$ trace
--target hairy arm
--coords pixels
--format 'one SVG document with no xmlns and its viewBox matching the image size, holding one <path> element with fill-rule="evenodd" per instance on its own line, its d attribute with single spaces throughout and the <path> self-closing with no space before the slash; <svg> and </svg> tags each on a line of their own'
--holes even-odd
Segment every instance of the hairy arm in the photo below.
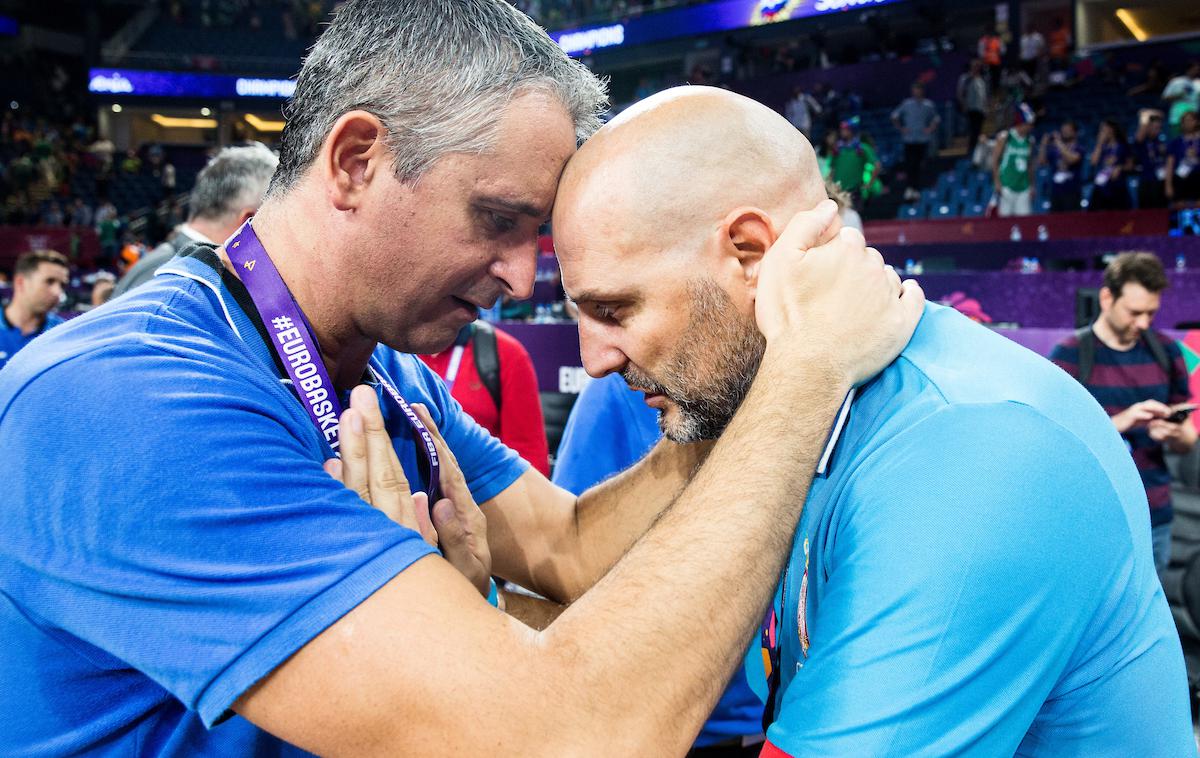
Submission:
<svg viewBox="0 0 1200 758">
<path fill-rule="evenodd" d="M 560 603 L 571 603 L 596 582 L 650 526 L 684 488 L 711 448 L 711 443 L 682 445 L 662 440 L 647 457 L 623 473 L 589 489 L 578 497 L 546 480 L 538 471 L 530 470 L 499 495 L 481 505 L 488 520 L 488 541 L 492 548 L 494 572 Z"/>
<path fill-rule="evenodd" d="M 843 231 L 835 243 L 806 251 L 790 225 L 763 264 L 756 309 L 767 347 L 760 371 L 744 403 L 697 476 L 641 540 L 589 591 L 540 633 L 492 609 L 457 571 L 435 555 L 421 558 L 319 635 L 239 699 L 234 708 L 252 722 L 294 744 L 321 755 L 403 754 L 664 755 L 683 753 L 711 709 L 763 611 L 777 578 L 831 421 L 850 386 L 871 376 L 895 356 L 918 322 L 924 298 L 915 287 L 905 289 L 856 232 Z M 371 493 L 396 490 L 395 477 L 371 460 Z M 371 432 L 384 435 L 376 447 L 395 459 L 381 422 Z M 823 203 L 820 229 L 833 217 L 832 203 Z M 713 586 L 737 587 L 735 593 L 712 593 Z"/>
</svg>

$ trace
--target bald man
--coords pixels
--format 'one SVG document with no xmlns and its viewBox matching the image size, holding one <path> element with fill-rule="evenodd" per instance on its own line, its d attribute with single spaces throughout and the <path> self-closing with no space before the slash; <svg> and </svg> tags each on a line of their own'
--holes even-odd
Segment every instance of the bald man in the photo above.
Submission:
<svg viewBox="0 0 1200 758">
<path fill-rule="evenodd" d="M 946 308 L 928 305 L 912 341 L 897 360 L 852 392 L 838 419 L 805 504 L 789 560 L 753 656 L 767 706 L 768 743 L 762 755 L 1194 755 L 1181 650 L 1154 568 L 1143 491 L 1127 453 L 1099 407 L 1054 365 Z M 565 290 L 579 305 L 582 360 L 593 377 L 618 372 L 657 410 L 664 435 L 680 443 L 720 436 L 757 373 L 765 344 L 753 321 L 766 254 L 791 214 L 828 203 L 811 146 L 785 120 L 757 103 L 720 90 L 694 87 L 668 90 L 633 107 L 601 129 L 567 164 L 552 217 Z M 830 230 L 845 239 L 858 233 Z"/>
</svg>

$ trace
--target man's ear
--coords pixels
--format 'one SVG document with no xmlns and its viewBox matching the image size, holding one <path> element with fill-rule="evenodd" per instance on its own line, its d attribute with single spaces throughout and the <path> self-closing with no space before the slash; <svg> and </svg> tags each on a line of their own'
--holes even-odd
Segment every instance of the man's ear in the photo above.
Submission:
<svg viewBox="0 0 1200 758">
<path fill-rule="evenodd" d="M 322 148 L 320 160 L 327 193 L 333 206 L 340 211 L 355 210 L 360 204 L 363 194 L 381 167 L 388 163 L 390 158 L 385 142 L 386 132 L 380 120 L 373 114 L 360 110 L 344 113 L 335 123 Z"/>
<path fill-rule="evenodd" d="M 750 207 L 743 207 L 731 211 L 722 222 L 721 231 L 725 254 L 734 259 L 741 268 L 744 279 L 752 288 L 756 286 L 758 269 L 764 255 L 777 238 L 778 234 L 769 215 L 761 209 Z"/>
<path fill-rule="evenodd" d="M 1103 286 L 1099 288 L 1098 295 L 1099 304 L 1102 311 L 1108 311 L 1111 307 L 1116 298 L 1114 298 L 1113 294 L 1109 288 Z"/>
</svg>

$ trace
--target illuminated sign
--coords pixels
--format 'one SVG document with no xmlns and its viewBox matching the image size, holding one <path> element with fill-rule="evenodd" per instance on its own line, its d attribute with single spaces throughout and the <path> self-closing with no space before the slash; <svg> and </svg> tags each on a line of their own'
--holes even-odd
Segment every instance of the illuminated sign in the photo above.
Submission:
<svg viewBox="0 0 1200 758">
<path fill-rule="evenodd" d="M 901 0 L 721 0 L 714 2 L 659 12 L 631 19 L 621 23 L 553 32 L 550 36 L 569 54 L 574 55 L 602 49 L 634 45 L 800 19 L 868 7 L 890 4 Z"/>
<path fill-rule="evenodd" d="M 232 76 L 227 75 L 121 69 L 106 69 L 94 68 L 89 71 L 88 91 L 95 94 L 191 98 L 231 98 L 284 99 L 290 97 L 295 89 L 295 80 Z"/>
</svg>

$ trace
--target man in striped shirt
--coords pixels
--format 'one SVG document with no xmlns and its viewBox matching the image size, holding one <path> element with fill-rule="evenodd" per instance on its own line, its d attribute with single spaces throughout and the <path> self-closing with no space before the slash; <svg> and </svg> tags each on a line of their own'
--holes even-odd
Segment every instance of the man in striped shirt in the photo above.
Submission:
<svg viewBox="0 0 1200 758">
<path fill-rule="evenodd" d="M 1174 341 L 1155 332 L 1150 326 L 1158 310 L 1162 292 L 1169 284 L 1160 260 L 1152 253 L 1133 252 L 1119 254 L 1106 268 L 1100 295 L 1101 314 L 1088 330 L 1082 330 L 1055 347 L 1050 359 L 1080 380 L 1108 414 L 1129 447 L 1145 487 L 1150 508 L 1154 561 L 1160 572 L 1169 561 L 1172 512 L 1169 475 L 1163 455 L 1166 449 L 1182 454 L 1189 452 L 1197 440 L 1197 430 L 1190 418 L 1176 424 L 1168 420 L 1175 406 L 1189 401 L 1187 370 L 1180 350 Z"/>
</svg>

